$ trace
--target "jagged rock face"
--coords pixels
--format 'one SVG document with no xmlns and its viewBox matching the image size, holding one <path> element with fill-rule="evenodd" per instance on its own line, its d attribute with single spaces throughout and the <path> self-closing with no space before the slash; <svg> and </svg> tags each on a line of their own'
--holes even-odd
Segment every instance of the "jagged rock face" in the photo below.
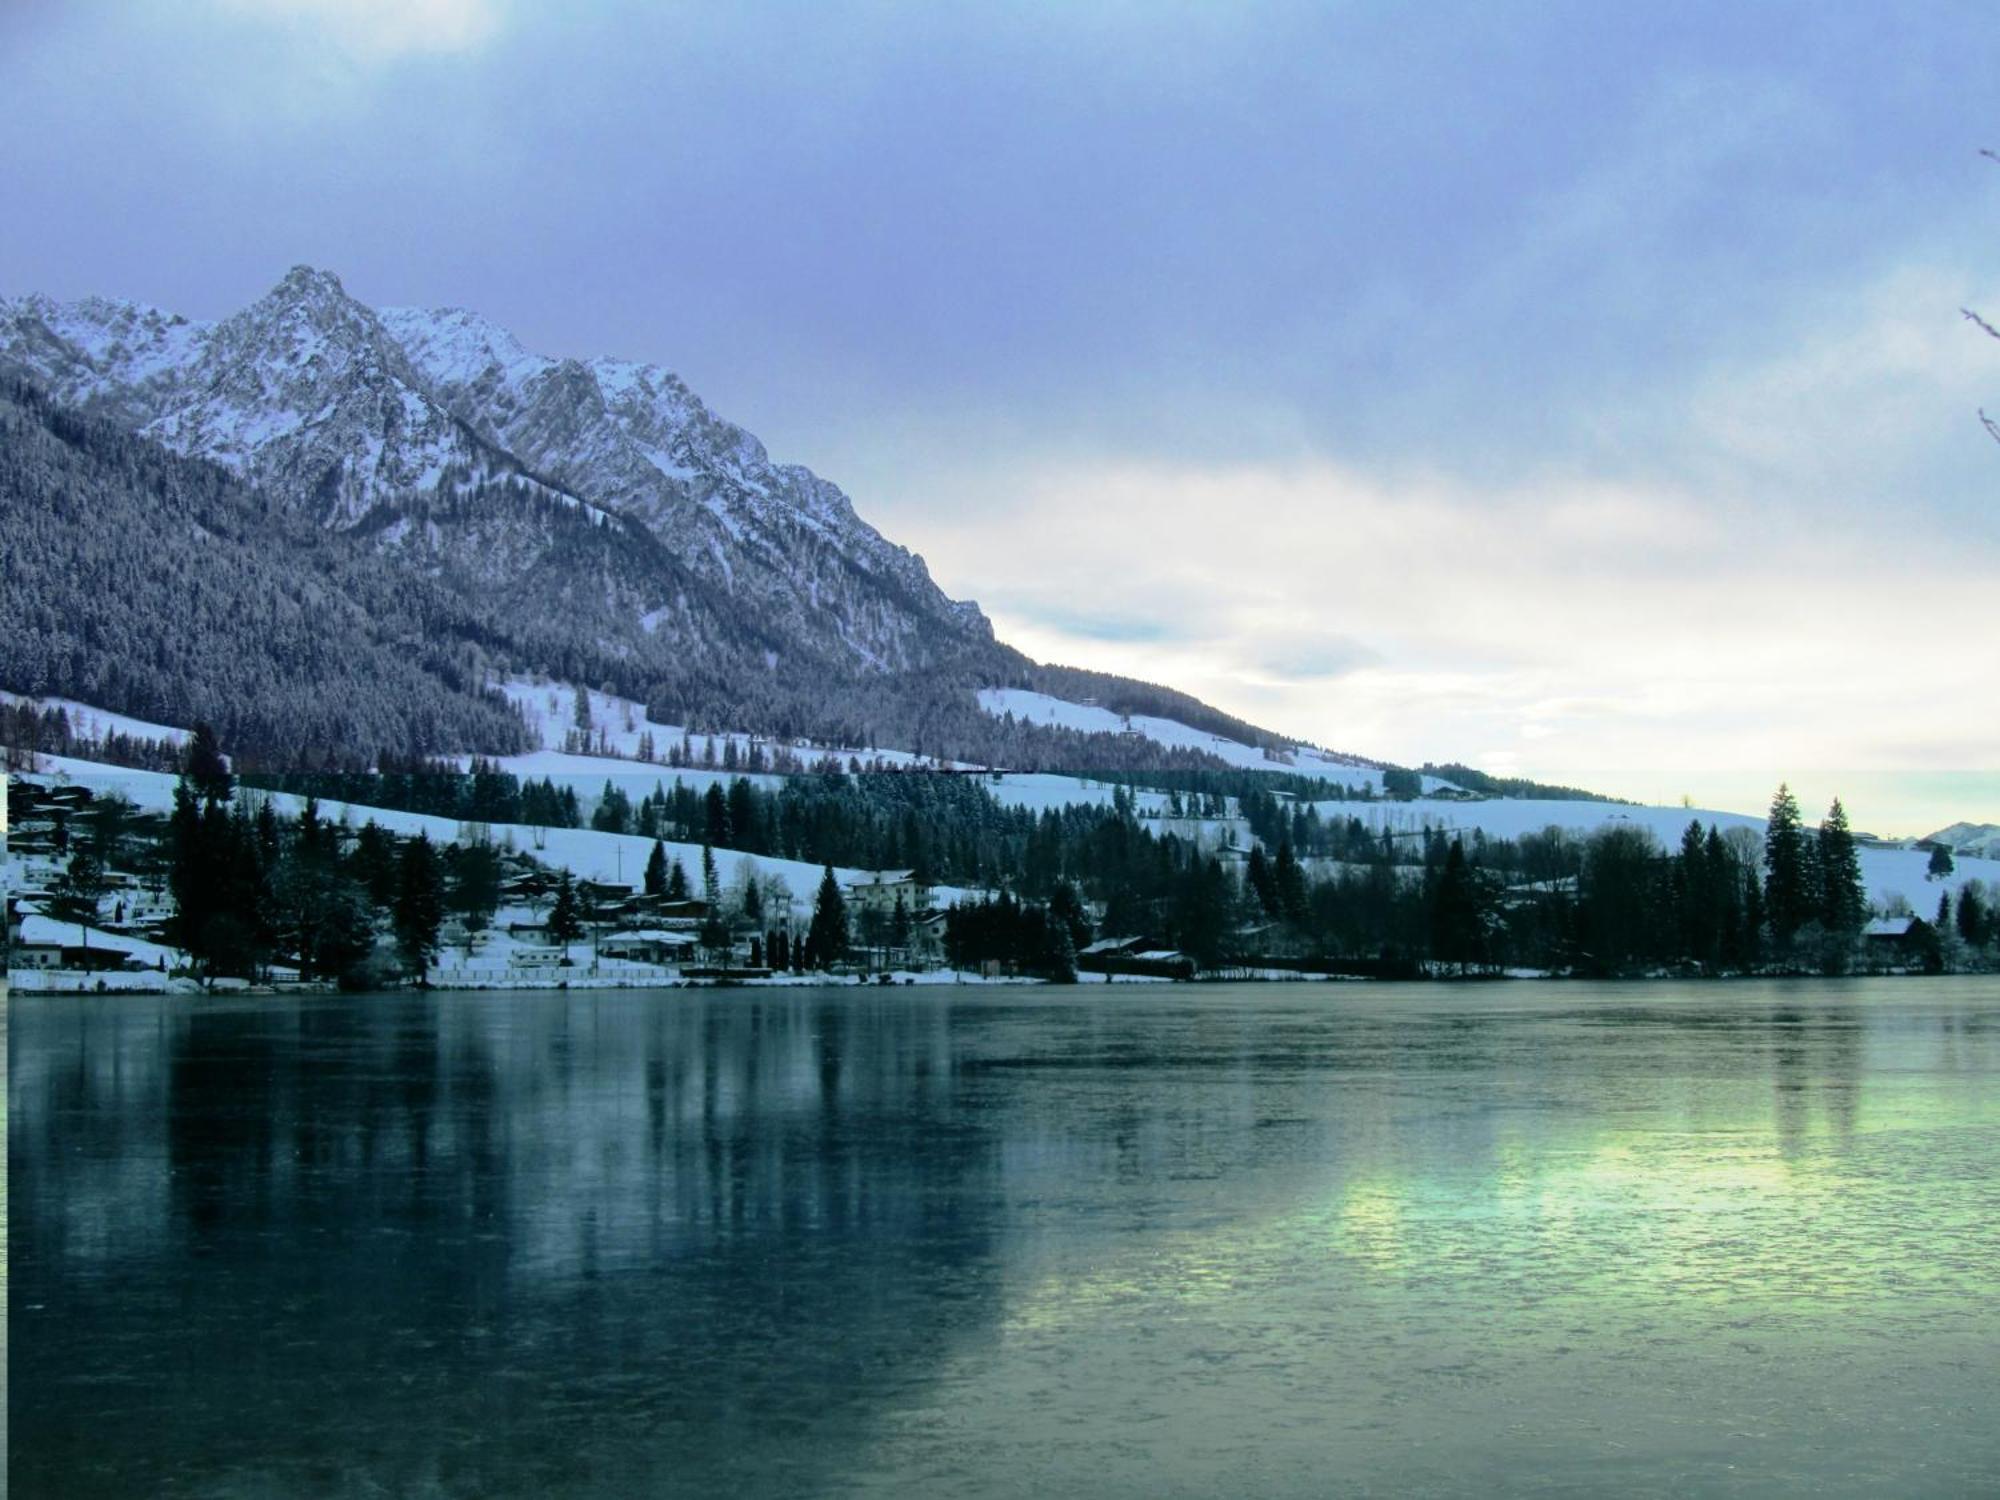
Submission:
<svg viewBox="0 0 2000 1500">
<path fill-rule="evenodd" d="M 506 332 L 465 311 L 372 310 L 349 296 L 332 274 L 299 267 L 253 306 L 211 325 L 134 304 L 94 298 L 64 305 L 36 296 L 0 301 L 0 359 L 24 368 L 60 399 L 133 428 L 178 452 L 219 462 L 328 527 L 366 530 L 385 547 L 411 550 L 428 572 L 518 594 L 520 606 L 587 610 L 618 652 L 740 650 L 861 671 L 919 669 L 936 654 L 991 642 L 991 628 L 975 605 L 947 600 L 918 558 L 863 523 L 842 491 L 803 468 L 774 464 L 757 439 L 714 415 L 676 376 L 648 364 L 548 359 L 528 353 Z M 644 532 L 618 577 L 561 577 L 560 560 L 578 551 L 557 541 L 579 512 L 598 525 Z"/>
</svg>

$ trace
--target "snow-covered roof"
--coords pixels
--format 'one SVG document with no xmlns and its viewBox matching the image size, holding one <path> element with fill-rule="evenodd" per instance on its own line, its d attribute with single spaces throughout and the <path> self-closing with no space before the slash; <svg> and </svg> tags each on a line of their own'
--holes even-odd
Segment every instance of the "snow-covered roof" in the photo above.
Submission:
<svg viewBox="0 0 2000 1500">
<path fill-rule="evenodd" d="M 599 941 L 600 948 L 615 944 L 654 943 L 676 946 L 685 946 L 694 943 L 696 939 L 688 933 L 661 929 L 644 929 L 605 934 Z"/>
<path fill-rule="evenodd" d="M 152 964 L 173 958 L 172 950 L 162 945 L 93 928 L 82 929 L 76 923 L 64 922 L 36 913 L 25 913 L 22 920 L 21 940 L 22 946 L 41 945 L 67 947 L 81 947 L 86 945 L 90 948 L 123 952 Z"/>
<path fill-rule="evenodd" d="M 1903 916 L 1876 918 L 1867 923 L 1864 929 L 1864 937 L 1907 937 L 1917 920 L 1912 916 Z"/>
</svg>

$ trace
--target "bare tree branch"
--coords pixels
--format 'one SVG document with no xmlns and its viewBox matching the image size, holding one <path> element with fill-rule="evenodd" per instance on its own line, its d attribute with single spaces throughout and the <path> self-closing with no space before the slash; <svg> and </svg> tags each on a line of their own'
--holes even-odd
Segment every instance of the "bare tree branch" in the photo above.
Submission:
<svg viewBox="0 0 2000 1500">
<path fill-rule="evenodd" d="M 1990 436 L 1998 443 L 2000 443 L 2000 425 L 1981 408 L 1978 413 L 1981 422 Z"/>
<path fill-rule="evenodd" d="M 2000 154 L 1989 148 L 1981 148 L 1979 154 L 1996 162 L 2000 162 Z"/>
<path fill-rule="evenodd" d="M 1967 308 L 1961 308 L 1961 312 L 1966 319 L 1972 322 L 1990 337 L 2000 340 L 2000 330 L 1976 313 Z"/>
</svg>

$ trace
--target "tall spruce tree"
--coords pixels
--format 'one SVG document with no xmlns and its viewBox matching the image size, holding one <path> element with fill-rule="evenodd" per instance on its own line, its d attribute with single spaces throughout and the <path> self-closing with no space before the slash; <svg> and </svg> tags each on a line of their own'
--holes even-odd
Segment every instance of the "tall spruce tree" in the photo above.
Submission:
<svg viewBox="0 0 2000 1500">
<path fill-rule="evenodd" d="M 198 721 L 194 726 L 189 747 L 186 774 L 198 796 L 205 802 L 227 802 L 233 793 L 233 779 L 212 727 L 204 721 Z"/>
<path fill-rule="evenodd" d="M 1453 838 L 1432 896 L 1430 918 L 1432 955 L 1440 961 L 1455 966 L 1461 974 L 1481 958 L 1480 925 L 1476 885 L 1460 839 Z"/>
<path fill-rule="evenodd" d="M 1814 914 L 1808 899 L 1807 851 L 1797 802 L 1787 784 L 1781 783 L 1772 801 L 1767 820 L 1764 845 L 1765 884 L 1764 889 L 1765 916 L 1774 938 L 1781 946 L 1789 943 L 1800 927 Z"/>
<path fill-rule="evenodd" d="M 829 966 L 845 957 L 849 942 L 849 927 L 846 903 L 830 864 L 825 867 L 816 896 L 814 912 L 809 927 L 807 941 L 820 968 Z"/>
<path fill-rule="evenodd" d="M 1843 804 L 1836 797 L 1818 830 L 1819 918 L 1831 934 L 1850 939 L 1860 931 L 1866 911 L 1866 898 L 1858 854 Z"/>
<path fill-rule="evenodd" d="M 442 874 L 437 851 L 423 832 L 404 843 L 399 862 L 398 887 L 393 910 L 393 921 L 398 951 L 407 974 L 424 983 L 427 971 L 438 951 L 444 892 Z"/>
<path fill-rule="evenodd" d="M 548 935 L 553 943 L 564 946 L 578 940 L 583 934 L 580 904 L 571 874 L 565 869 L 559 876 L 554 900 L 547 924 Z"/>
</svg>

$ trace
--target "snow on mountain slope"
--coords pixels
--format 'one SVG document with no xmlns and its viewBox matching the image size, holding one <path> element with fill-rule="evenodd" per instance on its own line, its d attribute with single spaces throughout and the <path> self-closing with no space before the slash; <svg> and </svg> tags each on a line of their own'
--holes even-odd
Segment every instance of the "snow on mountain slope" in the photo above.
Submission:
<svg viewBox="0 0 2000 1500">
<path fill-rule="evenodd" d="M 26 703 L 39 711 L 60 710 L 66 715 L 71 733 L 87 740 L 101 740 L 118 734 L 139 740 L 154 740 L 183 745 L 192 737 L 188 729 L 153 723 L 106 711 L 72 699 L 57 697 L 29 697 L 0 690 L 0 704 L 13 705 Z"/>
<path fill-rule="evenodd" d="M 912 665 L 921 655 L 899 616 L 912 616 L 948 633 L 990 641 L 990 627 L 975 606 L 949 601 L 933 583 L 921 559 L 887 540 L 859 518 L 845 493 L 802 467 L 774 464 L 758 439 L 714 414 L 677 376 L 655 365 L 605 358 L 585 362 L 532 355 L 510 334 L 466 309 L 385 309 L 382 320 L 455 414 L 545 476 L 675 540 L 684 561 L 714 584 L 750 592 L 796 627 L 828 634 L 873 667 Z"/>
<path fill-rule="evenodd" d="M 1073 703 L 1027 689 L 984 689 L 977 695 L 981 709 L 996 717 L 1012 716 L 1015 720 L 1066 728 L 1088 733 L 1132 734 L 1168 747 L 1203 751 L 1236 768 L 1314 776 L 1358 790 L 1380 791 L 1381 767 L 1300 744 L 1286 751 L 1264 750 L 1168 719 L 1142 715 L 1125 715 L 1094 705 Z M 1425 777 L 1427 791 L 1447 784 L 1433 777 Z"/>
<path fill-rule="evenodd" d="M 519 709 L 547 752 L 563 752 L 560 768 L 543 755 L 505 757 L 500 764 L 519 775 L 543 775 L 542 766 L 576 775 L 580 763 L 597 762 L 615 779 L 631 773 L 635 761 L 651 775 L 661 770 L 670 751 L 679 746 L 688 756 L 688 767 L 724 768 L 732 749 L 738 764 L 747 767 L 753 745 L 766 757 L 782 751 L 808 769 L 850 769 L 857 760 L 866 768 L 966 767 L 898 750 L 814 744 L 739 733 L 694 733 L 679 725 L 649 721 L 645 704 L 599 690 L 560 682 L 513 677 L 494 685 Z M 587 726 L 578 720 L 578 694 L 585 699 Z M 655 756 L 651 762 L 641 758 L 649 739 Z"/>
<path fill-rule="evenodd" d="M 480 481 L 509 479 L 550 497 L 556 493 L 525 474 L 517 460 L 479 438 L 433 397 L 375 313 L 350 297 L 332 274 L 298 266 L 258 302 L 216 323 L 197 323 L 136 304 L 93 298 L 63 306 L 35 296 L 0 305 L 0 348 L 42 378 L 59 398 L 130 424 L 178 453 L 212 460 L 303 506 L 323 525 L 350 527 L 376 505 L 415 493 L 461 490 Z"/>
</svg>

